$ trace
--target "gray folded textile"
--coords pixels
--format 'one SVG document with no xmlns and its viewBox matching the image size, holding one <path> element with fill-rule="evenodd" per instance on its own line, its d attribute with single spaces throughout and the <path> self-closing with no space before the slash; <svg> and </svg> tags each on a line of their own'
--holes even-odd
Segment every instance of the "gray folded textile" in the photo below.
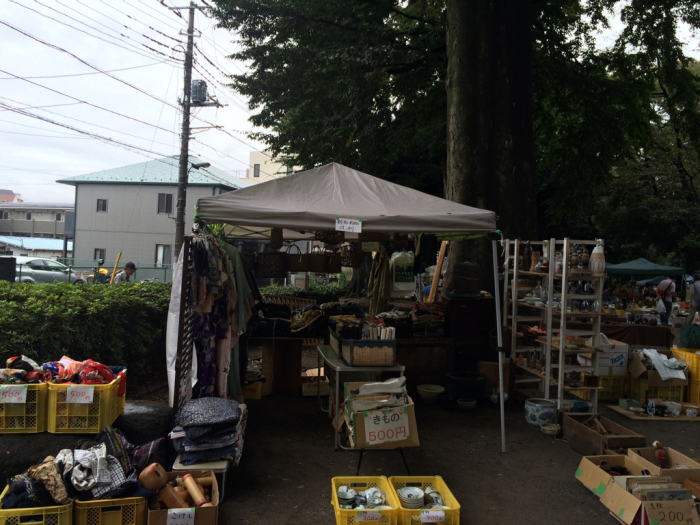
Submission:
<svg viewBox="0 0 700 525">
<path fill-rule="evenodd" d="M 104 443 L 100 444 L 87 450 L 82 450 L 76 449 L 74 452 L 74 465 L 71 476 L 71 481 L 76 490 L 82 491 L 91 490 L 97 483 L 110 483 L 111 479 L 107 458 L 106 447 Z"/>
</svg>

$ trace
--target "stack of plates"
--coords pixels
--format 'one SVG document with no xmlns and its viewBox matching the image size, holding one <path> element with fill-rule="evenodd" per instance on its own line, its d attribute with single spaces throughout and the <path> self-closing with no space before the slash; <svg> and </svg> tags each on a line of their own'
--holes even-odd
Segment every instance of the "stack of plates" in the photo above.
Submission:
<svg viewBox="0 0 700 525">
<path fill-rule="evenodd" d="M 337 495 L 338 497 L 339 504 L 342 508 L 348 506 L 352 508 L 355 500 L 355 496 L 353 493 L 341 491 L 338 491 Z"/>
<path fill-rule="evenodd" d="M 402 507 L 406 509 L 421 509 L 424 505 L 424 493 L 421 489 L 414 487 L 405 487 L 396 491 Z"/>
</svg>

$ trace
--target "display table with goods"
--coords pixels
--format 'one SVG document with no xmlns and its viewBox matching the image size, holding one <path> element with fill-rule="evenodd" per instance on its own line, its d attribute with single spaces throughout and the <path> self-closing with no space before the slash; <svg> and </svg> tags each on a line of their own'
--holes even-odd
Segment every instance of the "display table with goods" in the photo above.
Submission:
<svg viewBox="0 0 700 525">
<path fill-rule="evenodd" d="M 9 358 L 0 373 L 0 433 L 35 433 L 47 431 L 58 434 L 73 433 L 85 434 L 96 433 L 113 422 L 124 411 L 126 394 L 126 368 L 122 366 L 109 367 L 91 360 L 76 361 L 64 356 L 60 360 L 40 365 L 26 356 Z"/>
<path fill-rule="evenodd" d="M 587 390 L 591 392 L 589 398 L 593 412 L 597 411 L 599 383 L 598 368 L 601 339 L 602 300 L 604 276 L 603 240 L 582 241 L 566 239 L 560 240 L 531 241 L 505 240 L 506 268 L 504 288 L 504 304 L 510 305 L 512 315 L 503 317 L 504 325 L 511 333 L 511 355 L 518 370 L 524 372 L 525 377 L 516 378 L 515 384 L 537 381 L 545 395 L 542 406 L 547 405 L 551 395 L 550 387 L 556 387 L 556 406 L 560 409 L 564 408 L 565 392 Z M 537 427 L 553 416 L 552 411 L 538 406 L 526 409 L 526 418 Z M 580 318 L 592 319 L 591 330 L 572 329 L 569 322 Z M 588 355 L 589 362 L 581 363 L 577 357 L 582 354 Z M 523 345 L 525 340 L 534 341 L 538 346 Z"/>
<path fill-rule="evenodd" d="M 593 455 L 583 457 L 575 473 L 575 477 L 589 490 L 593 493 L 618 521 L 627 525 L 665 523 L 682 523 L 692 525 L 700 525 L 700 519 L 696 505 L 696 498 L 700 497 L 700 464 L 676 450 L 655 441 L 652 447 L 630 447 L 625 455 Z"/>
<path fill-rule="evenodd" d="M 460 505 L 441 476 L 398 476 L 392 477 L 376 476 L 374 477 L 337 477 L 332 479 L 332 501 L 337 525 L 345 525 L 353 523 L 371 521 L 389 525 L 419 523 L 443 522 L 460 525 Z"/>
</svg>

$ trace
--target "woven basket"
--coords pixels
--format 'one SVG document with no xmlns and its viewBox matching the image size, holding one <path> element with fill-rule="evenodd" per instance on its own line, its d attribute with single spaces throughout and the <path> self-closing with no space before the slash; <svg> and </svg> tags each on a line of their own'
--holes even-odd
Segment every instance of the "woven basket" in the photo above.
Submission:
<svg viewBox="0 0 700 525">
<path fill-rule="evenodd" d="M 315 240 L 323 242 L 327 244 L 335 245 L 344 243 L 345 236 L 344 232 L 340 231 L 316 231 L 315 234 Z"/>
<path fill-rule="evenodd" d="M 340 249 L 340 253 L 342 261 L 342 266 L 347 267 L 355 268 L 359 268 L 362 264 L 364 259 L 365 253 L 360 247 L 355 244 L 351 244 L 344 246 Z"/>
<path fill-rule="evenodd" d="M 304 272 L 309 271 L 309 255 L 301 253 L 300 247 L 296 245 L 292 245 L 288 247 L 286 252 L 287 268 L 289 272 Z M 291 248 L 296 248 L 299 253 L 291 253 Z"/>
<path fill-rule="evenodd" d="M 331 347 L 340 355 L 339 349 L 341 350 L 343 359 L 347 362 L 349 366 L 359 367 L 366 366 L 394 366 L 396 363 L 396 340 L 377 340 L 359 339 L 353 340 L 343 339 L 333 330 L 329 328 L 330 334 Z"/>
<path fill-rule="evenodd" d="M 283 231 L 277 228 L 273 228 L 270 232 L 270 240 L 269 244 L 271 248 L 277 250 L 283 247 Z"/>
<path fill-rule="evenodd" d="M 340 253 L 326 250 L 325 254 L 327 258 L 327 262 L 326 273 L 341 273 L 342 269 L 342 258 Z"/>
<path fill-rule="evenodd" d="M 328 265 L 328 257 L 324 254 L 319 246 L 313 246 L 311 253 L 307 254 L 309 263 L 308 264 L 308 269 L 307 271 L 311 272 L 322 273 L 326 273 Z"/>
</svg>

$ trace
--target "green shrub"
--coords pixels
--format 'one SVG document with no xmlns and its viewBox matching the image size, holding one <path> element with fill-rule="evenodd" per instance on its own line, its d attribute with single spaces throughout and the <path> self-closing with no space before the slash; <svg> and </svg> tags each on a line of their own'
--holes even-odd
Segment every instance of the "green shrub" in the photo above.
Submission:
<svg viewBox="0 0 700 525">
<path fill-rule="evenodd" d="M 8 357 L 24 354 L 41 363 L 59 359 L 64 355 L 77 360 L 92 359 L 105 364 L 128 366 L 130 377 L 144 379 L 165 366 L 165 334 L 171 287 L 171 283 L 122 283 L 118 285 L 25 284 L 0 282 L 0 369 Z"/>
</svg>

